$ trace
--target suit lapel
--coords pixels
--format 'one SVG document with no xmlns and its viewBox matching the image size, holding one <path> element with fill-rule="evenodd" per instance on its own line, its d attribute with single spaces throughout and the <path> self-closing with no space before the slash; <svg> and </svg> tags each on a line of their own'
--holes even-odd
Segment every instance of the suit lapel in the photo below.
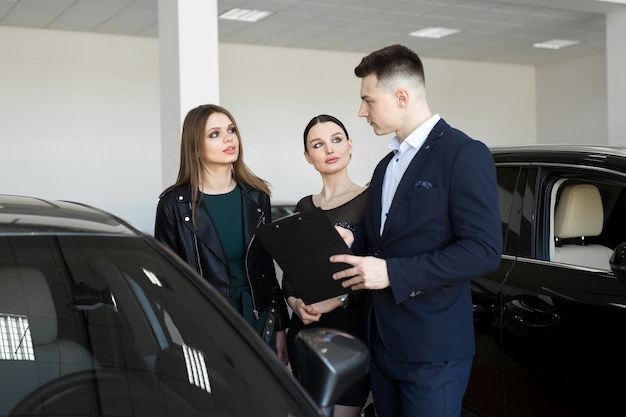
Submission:
<svg viewBox="0 0 626 417">
<path fill-rule="evenodd" d="M 437 139 L 442 136 L 449 125 L 441 118 L 430 132 L 426 140 L 413 159 L 410 163 L 402 178 L 394 195 L 390 208 L 389 213 L 381 239 L 384 238 L 389 226 L 389 222 L 395 219 L 395 212 L 405 199 L 405 197 L 413 182 L 436 144 Z M 380 228 L 380 216 L 379 216 L 378 224 Z M 378 213 L 380 213 L 380 201 Z"/>
</svg>

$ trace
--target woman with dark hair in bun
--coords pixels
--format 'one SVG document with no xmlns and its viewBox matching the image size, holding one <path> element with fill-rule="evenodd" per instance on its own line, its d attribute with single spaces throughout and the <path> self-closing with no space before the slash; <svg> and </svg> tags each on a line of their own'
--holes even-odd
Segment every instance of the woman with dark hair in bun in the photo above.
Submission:
<svg viewBox="0 0 626 417">
<path fill-rule="evenodd" d="M 341 121 L 331 115 L 318 115 L 309 122 L 304 131 L 304 157 L 320 174 L 324 186 L 319 193 L 303 197 L 296 205 L 297 212 L 319 209 L 325 213 L 333 224 L 347 228 L 353 227 L 360 223 L 363 216 L 367 192 L 367 188 L 353 182 L 348 175 L 348 166 L 351 159 L 352 142 L 345 127 Z M 359 293 L 351 292 L 329 299 L 307 305 L 295 291 L 289 278 L 286 274 L 283 278 L 283 293 L 293 312 L 289 327 L 287 338 L 288 350 L 293 349 L 296 334 L 301 330 L 308 327 L 322 327 L 340 330 L 362 339 L 364 334 L 363 304 Z M 369 385 L 367 376 L 348 388 L 335 405 L 333 417 L 358 417 L 369 395 Z M 290 355 L 292 370 L 298 378 L 298 364 L 294 355 Z"/>
</svg>

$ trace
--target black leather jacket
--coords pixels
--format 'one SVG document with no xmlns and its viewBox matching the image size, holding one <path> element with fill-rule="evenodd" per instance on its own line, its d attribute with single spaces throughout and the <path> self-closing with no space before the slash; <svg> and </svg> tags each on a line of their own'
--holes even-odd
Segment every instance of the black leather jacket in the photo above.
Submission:
<svg viewBox="0 0 626 417">
<path fill-rule="evenodd" d="M 195 227 L 191 218 L 191 195 L 188 187 L 179 187 L 162 193 L 157 208 L 155 226 L 155 238 L 171 249 L 195 269 L 228 300 L 230 293 L 230 274 L 227 260 L 211 218 L 200 197 L 195 212 Z M 259 314 L 271 307 L 269 316 L 275 316 L 274 330 L 285 330 L 288 324 L 287 308 L 276 275 L 273 260 L 254 236 L 255 229 L 260 225 L 271 221 L 271 209 L 269 197 L 264 193 L 245 184 L 239 183 L 242 192 L 243 224 L 246 247 L 245 265 L 254 305 L 254 315 L 258 318 Z"/>
</svg>

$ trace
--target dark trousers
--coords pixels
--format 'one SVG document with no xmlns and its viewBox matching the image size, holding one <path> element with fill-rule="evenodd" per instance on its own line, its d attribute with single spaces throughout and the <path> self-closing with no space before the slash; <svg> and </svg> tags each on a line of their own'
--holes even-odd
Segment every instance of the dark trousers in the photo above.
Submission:
<svg viewBox="0 0 626 417">
<path fill-rule="evenodd" d="M 462 400 L 469 380 L 473 358 L 441 362 L 412 362 L 400 361 L 391 357 L 384 345 L 377 335 L 373 335 L 371 350 L 371 359 L 370 376 L 372 393 L 377 417 L 459 417 L 461 413 Z"/>
</svg>

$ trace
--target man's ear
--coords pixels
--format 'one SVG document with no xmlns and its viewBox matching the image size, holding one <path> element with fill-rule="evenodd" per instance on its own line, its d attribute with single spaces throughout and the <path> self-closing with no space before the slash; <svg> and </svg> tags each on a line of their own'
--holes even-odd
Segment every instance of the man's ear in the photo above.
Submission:
<svg viewBox="0 0 626 417">
<path fill-rule="evenodd" d="M 409 98 L 409 94 L 408 90 L 404 89 L 400 89 L 396 91 L 396 97 L 397 105 L 400 107 L 404 107 L 408 104 Z"/>
</svg>

